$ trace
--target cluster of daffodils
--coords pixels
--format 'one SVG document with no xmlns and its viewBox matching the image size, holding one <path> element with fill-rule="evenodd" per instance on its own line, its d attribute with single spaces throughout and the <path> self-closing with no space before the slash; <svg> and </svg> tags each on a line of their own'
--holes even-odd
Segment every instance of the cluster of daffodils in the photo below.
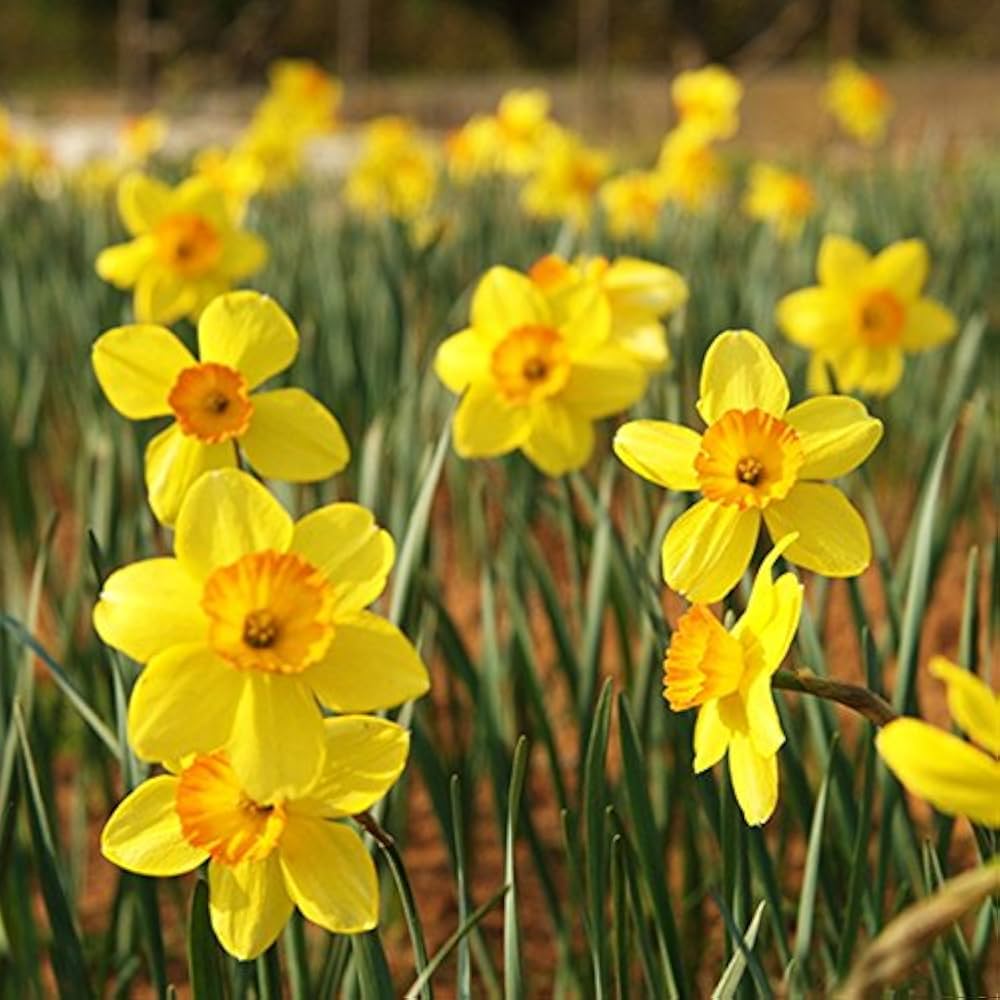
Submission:
<svg viewBox="0 0 1000 1000">
<path fill-rule="evenodd" d="M 261 481 L 236 467 L 239 453 L 263 477 L 296 481 L 320 481 L 343 468 L 350 453 L 339 424 L 322 404 L 298 388 L 259 388 L 291 364 L 298 350 L 298 331 L 276 303 L 257 292 L 233 292 L 209 301 L 198 323 L 198 359 L 167 328 L 141 323 L 109 330 L 93 344 L 93 368 L 112 406 L 130 419 L 174 418 L 146 447 L 146 480 L 153 512 L 173 533 L 172 552 L 119 568 L 105 580 L 92 618 L 100 638 L 143 666 L 128 706 L 128 739 L 138 758 L 163 769 L 130 792 L 109 819 L 100 838 L 103 854 L 124 869 L 156 877 L 184 874 L 207 862 L 212 927 L 223 946 L 240 960 L 258 956 L 276 939 L 294 907 L 330 932 L 357 933 L 376 926 L 379 894 L 373 861 L 350 817 L 361 815 L 388 792 L 406 764 L 409 734 L 397 724 L 368 714 L 421 696 L 428 688 L 428 674 L 412 644 L 397 627 L 370 609 L 386 587 L 396 548 L 368 510 L 354 503 L 332 503 L 294 520 Z"/>
</svg>

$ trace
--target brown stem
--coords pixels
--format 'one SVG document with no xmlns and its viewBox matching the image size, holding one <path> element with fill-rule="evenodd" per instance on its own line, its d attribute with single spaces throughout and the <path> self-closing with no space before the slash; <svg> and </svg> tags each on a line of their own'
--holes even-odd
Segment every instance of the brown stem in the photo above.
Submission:
<svg viewBox="0 0 1000 1000">
<path fill-rule="evenodd" d="M 897 718 L 897 714 L 887 701 L 866 687 L 834 681 L 819 677 L 808 670 L 800 669 L 784 669 L 776 672 L 772 680 L 773 687 L 808 694 L 841 704 L 862 715 L 877 726 L 883 726 Z"/>
<path fill-rule="evenodd" d="M 393 837 L 387 831 L 383 829 L 374 817 L 368 812 L 362 812 L 351 817 L 372 836 L 374 840 L 387 849 L 394 848 L 395 844 Z"/>
</svg>

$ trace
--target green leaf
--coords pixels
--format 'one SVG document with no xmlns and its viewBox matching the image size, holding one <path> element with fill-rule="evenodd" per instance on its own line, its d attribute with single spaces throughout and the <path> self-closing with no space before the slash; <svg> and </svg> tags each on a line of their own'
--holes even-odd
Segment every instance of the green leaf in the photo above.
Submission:
<svg viewBox="0 0 1000 1000">
<path fill-rule="evenodd" d="M 761 901 L 758 905 L 751 921 L 742 939 L 742 947 L 737 947 L 711 995 L 712 1000 L 734 1000 L 739 986 L 748 964 L 748 955 L 754 948 L 761 921 L 766 905 L 766 901 Z"/>
</svg>

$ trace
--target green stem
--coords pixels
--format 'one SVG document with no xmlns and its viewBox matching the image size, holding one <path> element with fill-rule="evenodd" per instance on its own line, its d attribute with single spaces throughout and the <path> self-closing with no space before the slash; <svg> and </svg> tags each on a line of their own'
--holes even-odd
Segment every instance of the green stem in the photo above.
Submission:
<svg viewBox="0 0 1000 1000">
<path fill-rule="evenodd" d="M 877 726 L 883 726 L 897 718 L 897 714 L 887 701 L 866 687 L 822 678 L 805 669 L 784 669 L 776 672 L 772 680 L 773 687 L 808 694 L 841 704 L 860 714 Z"/>
</svg>

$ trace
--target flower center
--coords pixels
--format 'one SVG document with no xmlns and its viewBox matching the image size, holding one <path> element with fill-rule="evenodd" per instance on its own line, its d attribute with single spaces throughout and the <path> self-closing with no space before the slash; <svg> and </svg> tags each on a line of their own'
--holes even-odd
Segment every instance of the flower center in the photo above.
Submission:
<svg viewBox="0 0 1000 1000">
<path fill-rule="evenodd" d="M 744 674 L 745 663 L 742 644 L 727 632 L 707 607 L 695 604 L 681 617 L 671 639 L 664 662 L 665 679 L 664 696 L 673 711 L 683 711 L 712 699 L 719 698 L 738 690 Z"/>
<path fill-rule="evenodd" d="M 905 322 L 905 307 L 892 292 L 880 289 L 870 292 L 861 300 L 858 320 L 860 337 L 868 345 L 874 347 L 883 347 L 896 345 L 900 343 Z"/>
<path fill-rule="evenodd" d="M 795 431 L 781 420 L 756 408 L 748 411 L 729 410 L 705 431 L 695 463 L 701 489 L 706 498 L 744 509 L 766 507 L 771 501 L 784 498 L 793 486 L 804 459 L 801 443 Z"/>
<path fill-rule="evenodd" d="M 326 651 L 333 637 L 333 588 L 322 572 L 298 555 L 267 550 L 244 556 L 233 564 L 214 570 L 205 583 L 201 605 L 210 621 L 209 641 L 216 652 L 238 669 L 287 674 L 301 672 L 319 660 Z"/>
<path fill-rule="evenodd" d="M 540 325 L 528 325 L 513 329 L 494 349 L 491 360 L 491 370 L 502 396 L 511 404 L 525 404 L 549 397 L 557 393 L 566 385 L 570 372 L 569 352 L 562 335 L 555 329 Z"/>
<path fill-rule="evenodd" d="M 245 378 L 236 370 L 221 364 L 206 362 L 182 370 L 168 395 L 168 403 L 174 412 L 183 433 L 194 436 L 206 443 L 217 443 L 241 435 L 248 428 L 253 409 Z"/>
<path fill-rule="evenodd" d="M 162 262 L 183 277 L 192 278 L 200 277 L 211 271 L 217 264 L 222 252 L 222 242 L 219 232 L 203 217 L 193 213 L 178 213 L 164 218 L 156 227 L 154 232 L 157 254 Z"/>
<path fill-rule="evenodd" d="M 282 804 L 259 804 L 244 793 L 224 753 L 200 755 L 181 773 L 176 790 L 175 807 L 184 836 L 192 846 L 207 851 L 213 859 L 228 865 L 234 865 L 244 860 L 262 861 L 276 848 L 286 825 L 286 814 Z"/>
</svg>

